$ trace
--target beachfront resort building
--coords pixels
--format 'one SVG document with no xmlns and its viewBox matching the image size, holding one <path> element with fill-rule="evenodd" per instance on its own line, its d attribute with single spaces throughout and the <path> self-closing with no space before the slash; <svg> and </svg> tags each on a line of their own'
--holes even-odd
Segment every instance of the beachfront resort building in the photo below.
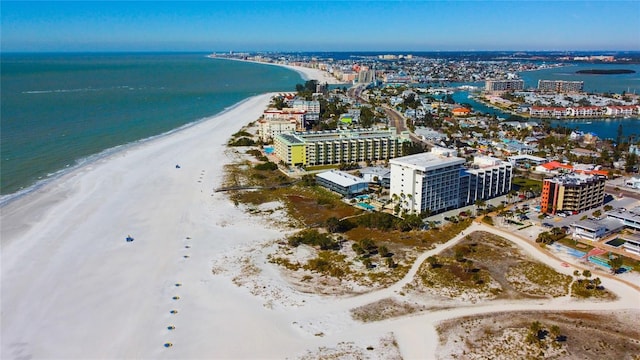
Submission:
<svg viewBox="0 0 640 360">
<path fill-rule="evenodd" d="M 570 173 L 543 180 L 541 200 L 541 212 L 555 214 L 560 211 L 581 212 L 585 210 L 600 206 L 604 203 L 605 187 L 605 177 L 598 175 L 591 175 Z"/>
<path fill-rule="evenodd" d="M 497 92 L 518 91 L 522 91 L 524 88 L 524 80 L 519 80 L 513 79 L 515 80 L 485 80 L 485 90 L 488 92 Z"/>
<path fill-rule="evenodd" d="M 350 198 L 358 194 L 360 194 L 368 190 L 368 181 L 356 176 L 337 170 L 333 170 L 316 174 L 316 183 L 321 186 L 338 193 L 345 197 Z"/>
<path fill-rule="evenodd" d="M 485 156 L 476 157 L 471 165 L 465 168 L 465 159 L 455 156 L 455 150 L 433 147 L 430 153 L 422 153 L 398 158 L 390 160 L 391 170 L 390 196 L 398 202 L 404 211 L 414 213 L 428 212 L 434 214 L 472 204 L 479 200 L 484 200 L 507 194 L 512 188 L 513 167 L 511 163 L 496 158 Z"/>
<path fill-rule="evenodd" d="M 513 166 L 510 162 L 504 161 L 497 158 L 486 156 L 476 156 L 470 167 L 461 173 L 460 184 L 460 206 L 464 206 L 473 204 L 478 200 L 485 200 L 506 194 L 512 189 Z"/>
<path fill-rule="evenodd" d="M 280 134 L 274 138 L 274 144 L 275 154 L 285 163 L 291 165 L 313 166 L 322 165 L 331 165 L 343 163 L 354 163 L 366 161 L 386 160 L 397 157 L 402 155 L 404 143 L 410 142 L 410 140 L 396 135 L 395 127 L 384 130 L 368 129 L 346 129 L 312 132 L 298 132 L 287 134 Z"/>
<path fill-rule="evenodd" d="M 258 121 L 258 134 L 261 140 L 266 143 L 275 138 L 278 134 L 290 133 L 295 132 L 297 128 L 297 123 L 296 119 L 276 119 L 268 120 L 263 118 Z"/>
<path fill-rule="evenodd" d="M 455 150 L 433 147 L 431 152 L 411 155 L 390 160 L 391 173 L 390 196 L 398 201 L 403 210 L 412 213 L 422 213 L 428 211 L 434 214 L 459 207 L 460 183 L 460 174 L 466 159 L 455 156 Z"/>
<path fill-rule="evenodd" d="M 542 92 L 565 93 L 579 93 L 583 91 L 584 85 L 584 81 L 574 81 L 552 80 L 538 80 L 538 90 Z"/>
</svg>

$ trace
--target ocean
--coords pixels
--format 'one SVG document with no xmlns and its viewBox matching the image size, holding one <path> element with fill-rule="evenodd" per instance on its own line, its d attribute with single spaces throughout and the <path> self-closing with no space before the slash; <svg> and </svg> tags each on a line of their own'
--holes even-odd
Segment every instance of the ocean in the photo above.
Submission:
<svg viewBox="0 0 640 360">
<path fill-rule="evenodd" d="M 295 85 L 304 81 L 297 72 L 280 67 L 235 61 L 208 58 L 202 53 L 124 53 L 66 54 L 1 54 L 1 153 L 0 203 L 32 189 L 76 167 L 140 141 L 164 134 L 217 114 L 248 97 L 262 93 L 276 91 L 295 91 Z"/>
</svg>

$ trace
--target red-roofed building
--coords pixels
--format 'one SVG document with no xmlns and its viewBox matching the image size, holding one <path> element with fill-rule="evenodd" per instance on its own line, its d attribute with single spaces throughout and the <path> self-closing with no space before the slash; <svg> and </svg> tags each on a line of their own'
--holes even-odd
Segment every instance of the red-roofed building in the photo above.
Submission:
<svg viewBox="0 0 640 360">
<path fill-rule="evenodd" d="M 561 163 L 557 161 L 553 161 L 537 166 L 535 170 L 539 172 L 551 173 L 554 172 L 568 172 L 573 171 L 573 166 L 566 164 Z"/>
<path fill-rule="evenodd" d="M 452 110 L 452 114 L 455 116 L 467 116 L 469 115 L 471 111 L 468 109 L 464 107 L 459 107 L 461 108 L 455 108 Z"/>
</svg>

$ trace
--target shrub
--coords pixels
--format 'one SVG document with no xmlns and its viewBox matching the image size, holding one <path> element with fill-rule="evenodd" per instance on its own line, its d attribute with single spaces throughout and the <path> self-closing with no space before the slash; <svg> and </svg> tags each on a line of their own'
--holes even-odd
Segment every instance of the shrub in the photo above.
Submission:
<svg viewBox="0 0 640 360">
<path fill-rule="evenodd" d="M 339 243 L 333 239 L 330 235 L 326 234 L 322 234 L 313 228 L 309 230 L 304 230 L 293 236 L 289 238 L 288 242 L 290 246 L 296 247 L 302 244 L 319 247 L 322 250 L 336 250 L 340 248 Z"/>
<path fill-rule="evenodd" d="M 253 146 L 255 145 L 255 141 L 247 137 L 241 137 L 240 139 L 234 140 L 229 141 L 229 146 Z"/>
<path fill-rule="evenodd" d="M 271 162 L 268 162 L 260 164 L 254 166 L 255 169 L 258 170 L 273 171 L 278 169 L 278 165 L 275 163 Z"/>
</svg>

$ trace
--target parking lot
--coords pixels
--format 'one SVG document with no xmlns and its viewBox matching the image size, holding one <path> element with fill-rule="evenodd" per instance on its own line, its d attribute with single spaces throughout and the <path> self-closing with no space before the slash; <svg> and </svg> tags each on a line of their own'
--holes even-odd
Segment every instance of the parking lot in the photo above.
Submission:
<svg viewBox="0 0 640 360">
<path fill-rule="evenodd" d="M 498 206 L 504 201 L 507 208 L 510 212 L 510 216 L 493 216 L 494 225 L 527 238 L 535 240 L 540 233 L 544 231 L 548 231 L 555 227 L 562 228 L 569 230 L 572 224 L 586 218 L 595 218 L 593 213 L 600 210 L 600 218 L 606 217 L 605 213 L 604 206 L 609 205 L 614 209 L 621 208 L 631 209 L 640 206 L 640 200 L 625 197 L 617 198 L 608 194 L 602 207 L 595 208 L 576 214 L 572 214 L 565 216 L 557 215 L 547 215 L 541 219 L 539 218 L 540 214 L 537 210 L 540 198 L 529 199 L 523 201 L 512 199 L 512 203 L 507 203 L 506 195 L 486 201 L 488 205 Z M 472 205 L 429 217 L 426 221 L 435 221 L 438 223 L 446 223 L 445 218 L 450 218 L 456 216 L 463 212 L 470 215 L 475 215 L 476 210 L 476 206 Z"/>
</svg>

